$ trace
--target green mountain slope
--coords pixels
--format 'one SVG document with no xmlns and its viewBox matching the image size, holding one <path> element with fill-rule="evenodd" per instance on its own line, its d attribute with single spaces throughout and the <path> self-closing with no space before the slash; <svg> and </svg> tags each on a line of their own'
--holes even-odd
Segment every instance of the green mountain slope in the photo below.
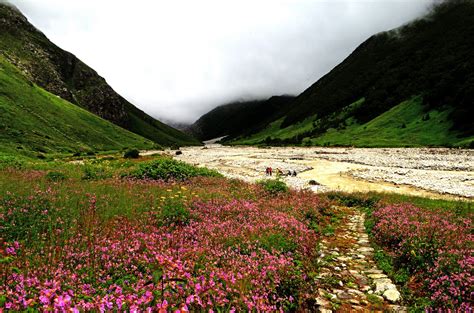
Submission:
<svg viewBox="0 0 474 313">
<path fill-rule="evenodd" d="M 430 108 L 423 104 L 421 96 L 419 96 L 403 102 L 365 123 L 359 123 L 351 114 L 359 107 L 364 105 L 365 99 L 361 99 L 348 106 L 339 112 L 333 114 L 322 120 L 314 116 L 284 128 L 280 128 L 284 118 L 272 122 L 262 131 L 250 136 L 237 138 L 230 143 L 234 144 L 253 145 L 258 144 L 279 145 L 296 144 L 326 146 L 390 147 L 450 146 L 472 147 L 474 140 L 474 136 L 466 136 L 461 130 L 453 130 L 453 122 L 450 117 L 453 112 L 453 107 L 435 108 Z M 326 129 L 322 134 L 319 127 Z M 327 125 L 338 125 L 334 128 Z M 317 136 L 311 135 L 317 131 Z"/>
<path fill-rule="evenodd" d="M 266 100 L 257 101 L 239 102 L 232 103 L 220 106 L 212 110 L 201 117 L 192 125 L 189 128 L 189 132 L 201 140 L 206 140 L 228 135 L 227 140 L 231 139 L 238 135 L 248 135 L 259 131 L 265 128 L 268 123 L 286 114 L 289 109 L 289 105 L 295 97 L 289 96 L 274 96 Z"/>
<path fill-rule="evenodd" d="M 457 145 L 461 143 L 468 143 L 474 134 L 474 124 L 471 119 L 474 114 L 474 1 L 468 0 L 446 1 L 439 5 L 427 16 L 398 29 L 374 35 L 361 45 L 340 64 L 297 97 L 291 104 L 291 108 L 284 117 L 272 122 L 262 131 L 251 136 L 243 135 L 233 142 L 244 144 L 266 143 L 271 144 L 302 144 L 323 144 L 329 142 L 333 144 L 378 145 Z M 409 124 L 413 121 L 422 118 L 426 112 L 443 112 L 442 124 L 410 129 Z M 388 131 L 383 131 L 383 127 L 370 128 L 368 122 L 376 122 L 378 116 L 383 122 L 387 116 L 399 114 L 399 125 L 406 124 L 406 128 L 397 130 L 390 123 L 386 125 Z M 412 102 L 413 96 L 419 96 L 417 109 L 410 114 L 401 108 L 407 109 L 402 103 Z M 355 125 L 366 127 L 378 133 L 360 130 L 356 131 Z M 418 132 L 417 136 L 422 139 L 413 141 L 409 131 Z M 390 112 L 393 107 L 399 107 L 400 111 Z M 372 144 L 368 143 L 375 138 L 381 139 Z M 437 129 L 436 134 L 430 130 Z"/>
<path fill-rule="evenodd" d="M 34 156 L 39 153 L 62 152 L 67 153 L 81 151 L 97 151 L 118 150 L 128 147 L 147 149 L 153 148 L 155 144 L 151 141 L 124 129 L 56 96 L 33 84 L 14 66 L 0 56 L 0 153 L 13 154 L 22 154 Z"/>
<path fill-rule="evenodd" d="M 452 121 L 449 117 L 453 109 L 439 110 L 435 108 L 427 111 L 420 97 L 415 97 L 413 99 L 403 102 L 378 116 L 369 122 L 362 124 L 353 123 L 340 129 L 330 129 L 322 135 L 314 139 L 309 141 L 313 144 L 322 145 L 338 145 L 372 147 L 383 146 L 387 147 L 412 146 L 430 146 L 449 145 L 462 146 L 467 144 L 474 136 L 470 137 L 464 137 L 460 131 L 449 131 L 452 127 Z"/>
<path fill-rule="evenodd" d="M 17 9 L 4 3 L 0 3 L 0 54 L 19 69 L 31 82 L 58 96 L 124 128 L 163 145 L 180 145 L 199 144 L 195 139 L 154 119 L 134 106 L 114 91 L 103 78 L 99 76 L 96 72 L 70 53 L 61 49 L 54 44 L 32 25 L 28 21 Z"/>
<path fill-rule="evenodd" d="M 474 127 L 469 116 L 474 115 L 474 33 L 474 1 L 448 1 L 438 7 L 427 17 L 395 30 L 375 35 L 359 46 L 348 58 L 295 99 L 293 107 L 282 125 L 284 127 L 316 114 L 322 118 L 361 98 L 365 97 L 365 104 L 357 111 L 353 113 L 359 121 L 366 122 L 401 102 L 409 99 L 414 95 L 423 95 L 425 104 L 432 107 L 451 106 L 455 108 L 451 116 L 456 128 L 470 134 L 474 133 Z"/>
</svg>

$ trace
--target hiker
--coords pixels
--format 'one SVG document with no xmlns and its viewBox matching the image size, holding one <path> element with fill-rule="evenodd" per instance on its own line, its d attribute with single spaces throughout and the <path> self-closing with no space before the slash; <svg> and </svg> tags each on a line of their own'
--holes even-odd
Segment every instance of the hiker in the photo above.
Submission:
<svg viewBox="0 0 474 313">
<path fill-rule="evenodd" d="M 297 175 L 297 174 L 296 170 L 293 170 L 292 175 L 294 177 L 298 176 Z"/>
<path fill-rule="evenodd" d="M 269 167 L 269 175 L 272 176 L 272 167 Z"/>
<path fill-rule="evenodd" d="M 269 176 L 270 174 L 270 168 L 268 167 L 266 167 L 266 173 L 265 171 L 266 176 Z"/>
<path fill-rule="evenodd" d="M 290 170 L 288 170 L 287 175 L 288 177 L 292 176 L 292 171 Z"/>
<path fill-rule="evenodd" d="M 279 167 L 278 169 L 277 167 L 276 172 L 277 177 L 279 177 L 283 175 L 283 173 L 281 169 Z"/>
</svg>

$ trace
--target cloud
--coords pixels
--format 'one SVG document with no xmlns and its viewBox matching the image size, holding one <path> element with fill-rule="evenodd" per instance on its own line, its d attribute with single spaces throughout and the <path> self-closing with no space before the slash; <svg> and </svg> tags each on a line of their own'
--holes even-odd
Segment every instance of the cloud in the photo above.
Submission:
<svg viewBox="0 0 474 313">
<path fill-rule="evenodd" d="M 298 94 L 344 59 L 363 41 L 375 33 L 394 28 L 424 14 L 433 0 L 388 0 L 384 1 L 344 0 L 327 1 L 311 0 L 216 0 L 187 1 L 183 0 L 145 0 L 9 0 L 23 11 L 32 23 L 46 34 L 54 43 L 75 54 L 105 78 L 114 89 L 144 111 L 158 118 L 180 122 L 191 122 L 217 105 L 236 100 L 262 98 L 280 94 Z"/>
</svg>

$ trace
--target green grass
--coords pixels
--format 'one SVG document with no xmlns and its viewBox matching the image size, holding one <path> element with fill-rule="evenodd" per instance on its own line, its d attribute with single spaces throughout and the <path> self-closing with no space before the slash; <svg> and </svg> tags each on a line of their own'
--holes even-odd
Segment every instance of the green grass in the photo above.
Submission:
<svg viewBox="0 0 474 313">
<path fill-rule="evenodd" d="M 474 140 L 474 136 L 468 137 L 462 137 L 457 131 L 450 131 L 453 125 L 449 115 L 453 109 L 425 111 L 421 97 L 414 97 L 411 99 L 403 102 L 368 122 L 364 124 L 357 124 L 352 116 L 352 110 L 365 103 L 363 98 L 346 107 L 338 113 L 334 113 L 326 122 L 334 124 L 336 120 L 341 127 L 327 129 L 321 136 L 307 136 L 321 120 L 314 116 L 308 117 L 303 121 L 282 129 L 280 128 L 283 118 L 271 123 L 262 131 L 247 138 L 236 139 L 232 144 L 252 145 L 264 143 L 266 138 L 288 139 L 296 136 L 305 137 L 300 139 L 304 145 L 319 146 L 345 146 L 368 147 L 408 147 L 431 146 L 469 146 Z"/>
<path fill-rule="evenodd" d="M 371 147 L 428 146 L 432 145 L 437 146 L 462 145 L 464 140 L 457 137 L 458 133 L 450 131 L 453 122 L 448 118 L 452 110 L 438 111 L 433 109 L 425 113 L 421 97 L 416 97 L 410 100 L 405 101 L 396 106 L 367 123 L 361 125 L 355 124 L 348 127 L 342 130 L 330 129 L 323 135 L 312 140 L 312 143 L 318 145 L 345 145 Z"/>
<path fill-rule="evenodd" d="M 12 155 L 22 154 L 28 156 L 36 156 L 41 153 L 68 153 L 80 151 L 97 151 L 120 150 L 129 147 L 144 149 L 150 149 L 154 147 L 154 143 L 149 140 L 117 126 L 32 84 L 12 65 L 0 56 L 0 153 Z"/>
<path fill-rule="evenodd" d="M 231 142 L 231 144 L 240 145 L 253 145 L 262 143 L 267 137 L 285 139 L 290 138 L 312 129 L 312 124 L 316 117 L 311 117 L 303 121 L 295 124 L 283 129 L 279 128 L 285 118 L 279 119 L 269 124 L 265 129 L 258 133 L 246 138 L 240 138 L 235 140 Z"/>
</svg>

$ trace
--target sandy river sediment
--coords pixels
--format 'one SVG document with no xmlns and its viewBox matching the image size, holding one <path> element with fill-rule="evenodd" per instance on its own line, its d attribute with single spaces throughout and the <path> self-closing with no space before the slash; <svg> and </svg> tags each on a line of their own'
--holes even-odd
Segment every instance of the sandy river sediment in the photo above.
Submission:
<svg viewBox="0 0 474 313">
<path fill-rule="evenodd" d="M 430 148 L 385 148 L 381 149 L 349 148 L 316 148 L 282 147 L 265 148 L 249 147 L 230 147 L 213 144 L 209 144 L 204 147 L 189 147 L 181 149 L 182 154 L 174 156 L 175 158 L 195 165 L 208 167 L 219 171 L 226 176 L 252 182 L 265 178 L 265 167 L 270 166 L 275 170 L 279 167 L 285 174 L 289 169 L 298 171 L 297 177 L 282 177 L 293 188 L 308 188 L 317 192 L 335 190 L 351 192 L 359 191 L 363 192 L 368 191 L 391 192 L 437 198 L 457 198 L 474 199 L 474 150 Z M 318 182 L 316 186 L 308 184 L 311 180 Z M 167 151 L 173 155 L 175 151 Z"/>
</svg>

